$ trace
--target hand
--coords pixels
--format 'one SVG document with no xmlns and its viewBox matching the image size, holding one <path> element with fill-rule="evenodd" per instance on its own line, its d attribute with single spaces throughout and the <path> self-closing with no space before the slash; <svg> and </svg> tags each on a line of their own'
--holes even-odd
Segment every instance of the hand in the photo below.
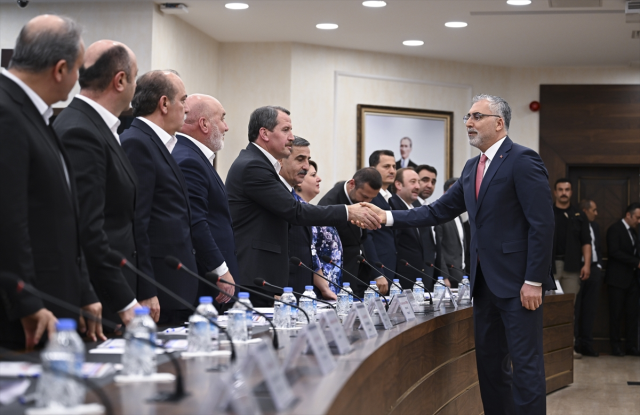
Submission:
<svg viewBox="0 0 640 415">
<path fill-rule="evenodd" d="M 586 264 L 581 268 L 580 275 L 580 279 L 583 281 L 589 279 L 590 275 L 590 264 Z"/>
<path fill-rule="evenodd" d="M 150 317 L 157 323 L 159 319 L 160 313 L 160 305 L 157 296 L 156 296 L 140 301 L 140 305 L 148 307 L 150 311 Z"/>
<path fill-rule="evenodd" d="M 217 284 L 218 288 L 222 290 L 225 294 L 232 295 L 234 294 L 235 287 L 219 280 Z M 221 304 L 223 303 L 227 303 L 231 298 L 221 292 L 216 298 L 216 301 Z M 224 274 L 219 278 L 235 284 L 235 282 L 232 276 L 228 270 L 227 273 Z"/>
<path fill-rule="evenodd" d="M 445 286 L 451 288 L 451 284 L 448 278 L 444 278 L 444 282 Z"/>
<path fill-rule="evenodd" d="M 135 315 L 135 309 L 140 308 L 141 306 L 137 301 L 133 306 L 126 310 L 118 313 L 120 318 L 122 322 L 125 326 L 129 324 L 129 322 L 131 322 Z"/>
<path fill-rule="evenodd" d="M 98 340 L 106 341 L 107 339 L 102 330 L 101 318 L 102 306 L 100 302 L 96 302 L 82 307 L 83 310 L 96 318 L 94 319 L 87 318 L 86 320 L 80 315 L 78 327 L 81 333 L 85 333 L 86 337 L 95 342 Z"/>
<path fill-rule="evenodd" d="M 380 224 L 381 222 L 378 216 L 370 209 L 366 205 L 362 204 L 356 204 L 347 206 L 349 214 L 349 221 L 354 224 L 362 228 L 373 230 L 380 228 Z"/>
<path fill-rule="evenodd" d="M 377 287 L 381 294 L 386 295 L 389 289 L 387 279 L 383 277 L 381 277 L 375 280 L 376 284 Z"/>
<path fill-rule="evenodd" d="M 323 299 L 328 300 L 337 300 L 336 294 L 330 289 L 328 281 L 324 279 L 319 276 L 314 274 L 313 279 L 314 286 L 319 289 Z M 318 272 L 319 274 L 323 274 L 322 269 L 319 269 Z"/>
<path fill-rule="evenodd" d="M 378 217 L 381 223 L 381 224 L 385 224 L 387 218 L 386 213 L 387 212 L 375 205 L 370 203 L 359 203 L 362 205 L 367 207 L 373 211 Z"/>
<path fill-rule="evenodd" d="M 523 307 L 529 310 L 535 310 L 541 306 L 542 302 L 542 286 L 535 286 L 525 283 L 524 283 L 521 289 L 520 295 L 522 304 Z"/>
<path fill-rule="evenodd" d="M 21 318 L 21 321 L 25 335 L 26 342 L 25 346 L 27 351 L 31 351 L 40 340 L 45 330 L 48 330 L 48 336 L 55 332 L 57 320 L 51 311 L 50 311 L 45 308 L 41 308 L 40 310 L 28 316 Z"/>
</svg>

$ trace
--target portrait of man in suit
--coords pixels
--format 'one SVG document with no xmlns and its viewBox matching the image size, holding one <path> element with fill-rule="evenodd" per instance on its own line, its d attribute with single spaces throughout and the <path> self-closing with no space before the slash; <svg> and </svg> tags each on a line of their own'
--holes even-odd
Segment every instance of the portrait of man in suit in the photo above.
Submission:
<svg viewBox="0 0 640 415">
<path fill-rule="evenodd" d="M 409 137 L 403 137 L 400 141 L 400 152 L 401 158 L 396 163 L 396 170 L 409 167 L 416 168 L 417 164 L 410 160 L 410 156 L 413 148 L 413 140 Z"/>
</svg>

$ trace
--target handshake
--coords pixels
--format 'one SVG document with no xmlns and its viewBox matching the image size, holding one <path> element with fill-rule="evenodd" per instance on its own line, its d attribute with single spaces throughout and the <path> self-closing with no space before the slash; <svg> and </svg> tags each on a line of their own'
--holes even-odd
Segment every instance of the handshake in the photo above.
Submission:
<svg viewBox="0 0 640 415">
<path fill-rule="evenodd" d="M 369 203 L 363 202 L 347 206 L 349 214 L 348 219 L 351 223 L 361 228 L 373 230 L 378 229 L 384 224 L 386 223 L 386 212 L 378 207 Z"/>
</svg>

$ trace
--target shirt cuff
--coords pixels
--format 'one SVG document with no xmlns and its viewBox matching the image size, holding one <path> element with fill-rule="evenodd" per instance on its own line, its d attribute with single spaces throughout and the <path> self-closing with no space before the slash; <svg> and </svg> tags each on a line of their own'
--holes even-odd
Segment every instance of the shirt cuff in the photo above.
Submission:
<svg viewBox="0 0 640 415">
<path fill-rule="evenodd" d="M 536 286 L 537 287 L 542 286 L 542 283 L 538 282 L 529 281 L 525 280 L 525 283 L 532 286 Z"/>
<path fill-rule="evenodd" d="M 393 216 L 391 211 L 385 211 L 386 217 L 386 226 L 393 226 L 394 222 Z"/>
<path fill-rule="evenodd" d="M 384 275 L 380 275 L 380 276 L 374 278 L 374 280 L 377 280 L 381 278 L 385 278 Z"/>
<path fill-rule="evenodd" d="M 134 298 L 134 300 L 126 306 L 126 307 L 119 311 L 119 313 L 125 312 L 126 311 L 130 309 L 138 303 L 137 299 Z"/>
<path fill-rule="evenodd" d="M 218 267 L 211 272 L 214 274 L 216 275 L 214 276 L 220 277 L 227 273 L 229 270 L 225 261 Z"/>
<path fill-rule="evenodd" d="M 346 212 L 347 218 L 347 222 L 349 222 L 349 213 L 348 206 L 346 205 L 344 205 Z"/>
</svg>

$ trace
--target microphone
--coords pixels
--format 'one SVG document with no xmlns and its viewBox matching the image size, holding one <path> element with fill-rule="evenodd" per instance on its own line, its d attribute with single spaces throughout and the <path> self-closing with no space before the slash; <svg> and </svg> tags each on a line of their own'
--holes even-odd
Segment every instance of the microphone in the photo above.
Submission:
<svg viewBox="0 0 640 415">
<path fill-rule="evenodd" d="M 272 284 L 261 278 L 255 278 L 253 282 L 257 286 L 269 286 L 278 289 L 283 290 L 283 288 Z M 335 309 L 336 307 L 332 304 L 327 301 L 322 300 L 305 295 L 294 291 L 292 291 L 293 293 L 294 294 L 320 302 L 326 304 Z"/>
<path fill-rule="evenodd" d="M 344 272 L 355 279 L 356 281 L 360 280 L 354 275 L 342 267 L 337 265 L 336 263 L 332 261 L 331 257 L 325 255 L 320 257 L 320 260 L 321 258 L 323 262 L 329 263 L 335 267 L 339 268 Z M 341 289 L 354 297 L 358 299 L 362 302 L 364 302 L 365 301 L 361 298 L 356 296 L 356 295 L 345 290 L 341 287 Z"/>
<path fill-rule="evenodd" d="M 425 263 L 429 266 L 434 268 L 439 271 L 443 273 L 448 277 L 451 278 L 459 283 L 462 282 L 456 278 L 455 279 L 452 275 L 445 271 L 435 266 L 434 264 L 430 263 Z M 453 268 L 456 268 L 452 266 L 450 266 Z"/>
<path fill-rule="evenodd" d="M 446 264 L 448 268 L 454 269 L 463 273 L 463 276 L 466 272 L 465 270 L 454 266 L 455 265 L 450 264 Z M 454 279 L 460 283 L 461 281 L 454 278 Z M 450 276 L 453 278 L 453 277 L 451 274 Z"/>
<path fill-rule="evenodd" d="M 170 296 L 188 309 L 203 316 L 212 324 L 222 331 L 226 333 L 226 330 L 220 326 L 212 319 L 198 312 L 196 308 L 191 304 L 178 295 L 174 293 L 169 289 L 141 271 L 131 264 L 128 261 L 122 254 L 112 249 L 107 255 L 107 260 L 116 266 L 121 267 L 126 266 L 138 275 Z M 231 349 L 231 362 L 235 362 L 236 358 L 235 347 L 234 343 L 230 336 L 227 333 Z"/>
<path fill-rule="evenodd" d="M 359 263 L 363 263 L 370 267 L 372 269 L 380 274 L 380 276 L 384 277 L 389 283 L 395 285 L 396 287 L 402 291 L 402 287 L 400 286 L 391 279 L 390 279 L 385 275 L 372 266 L 362 255 L 359 255 L 356 257 Z"/>
<path fill-rule="evenodd" d="M 115 330 L 121 326 L 107 319 L 99 319 L 85 310 L 49 294 L 45 293 L 17 278 L 7 273 L 0 273 L 0 286 L 10 291 L 14 289 L 18 292 L 25 291 L 43 300 L 53 303 L 60 307 L 102 324 Z M 174 393 L 158 393 L 153 401 L 176 402 L 189 395 L 185 390 L 181 368 L 173 352 L 167 353 L 173 365 L 176 372 L 176 387 Z M 103 401 L 105 408 L 112 407 L 107 398 L 107 402 Z M 159 347 L 154 342 L 147 340 L 154 348 Z M 144 340 L 135 338 L 136 342 Z"/>
<path fill-rule="evenodd" d="M 436 279 L 431 276 L 430 276 L 419 269 L 411 265 L 408 261 L 401 259 L 400 258 L 400 262 L 403 262 L 405 266 L 407 266 L 411 268 L 425 276 L 426 276 L 431 279 L 435 282 L 443 286 L 449 291 L 449 287 L 448 287 L 444 284 L 440 282 Z M 431 266 L 435 268 L 436 267 L 432 265 L 434 264 L 428 264 Z"/>
<path fill-rule="evenodd" d="M 397 276 L 411 283 L 415 283 L 415 282 L 391 269 L 386 267 L 380 262 L 376 262 L 375 265 L 380 268 L 382 269 L 386 269 L 390 271 Z M 433 304 L 431 295 L 429 295 L 429 300 L 430 304 Z"/>
<path fill-rule="evenodd" d="M 285 303 L 270 296 L 255 290 L 253 290 L 245 286 L 241 286 L 227 281 L 216 276 L 213 272 L 209 272 L 205 274 L 205 278 L 209 280 L 214 284 L 220 281 L 235 287 L 240 288 L 257 295 L 268 299 L 272 301 L 276 301 L 281 303 L 286 304 L 301 311 L 305 316 L 307 320 L 307 324 L 310 324 L 310 320 L 308 315 L 305 310 L 296 305 L 292 304 Z"/>
<path fill-rule="evenodd" d="M 350 293 L 338 284 L 337 284 L 329 279 L 325 276 L 316 272 L 309 267 L 300 260 L 299 258 L 295 257 L 291 257 L 290 262 L 295 265 L 300 266 L 310 271 L 314 274 L 325 280 L 335 287 L 339 290 L 346 292 L 349 295 L 353 295 L 353 293 Z"/>
<path fill-rule="evenodd" d="M 222 292 L 222 290 L 214 284 L 189 269 L 183 264 L 175 257 L 171 256 L 167 256 L 165 259 L 165 263 L 169 268 L 177 270 L 183 270 L 188 274 L 196 278 L 200 281 L 209 286 L 213 288 L 218 292 Z M 274 331 L 274 335 L 272 340 L 274 349 L 277 350 L 279 348 L 279 344 L 278 337 L 276 332 L 275 327 L 272 322 L 268 319 L 266 315 L 252 307 L 240 302 L 238 297 L 224 293 L 226 295 L 233 299 L 244 307 L 253 311 L 265 318 L 272 327 Z"/>
</svg>

